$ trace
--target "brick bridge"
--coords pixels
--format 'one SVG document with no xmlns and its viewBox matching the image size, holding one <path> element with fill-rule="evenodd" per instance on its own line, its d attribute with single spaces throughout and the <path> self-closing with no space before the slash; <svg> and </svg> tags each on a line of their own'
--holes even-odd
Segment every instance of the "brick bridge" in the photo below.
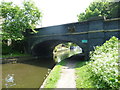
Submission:
<svg viewBox="0 0 120 90">
<path fill-rule="evenodd" d="M 89 51 L 94 50 L 94 46 L 100 45 L 104 43 L 105 41 L 110 39 L 112 36 L 116 36 L 116 37 L 120 38 L 119 34 L 120 32 L 120 18 L 109 19 L 105 20 L 101 18 L 98 19 L 90 20 L 82 22 L 71 23 L 67 24 L 53 26 L 41 28 L 34 29 L 39 32 L 35 34 L 32 34 L 29 29 L 27 33 L 26 32 L 27 48 L 28 52 L 33 55 L 36 56 L 52 56 L 53 49 L 59 44 L 61 43 L 70 42 L 75 43 L 80 47 L 82 48 L 86 58 L 86 60 L 89 56 Z"/>
</svg>

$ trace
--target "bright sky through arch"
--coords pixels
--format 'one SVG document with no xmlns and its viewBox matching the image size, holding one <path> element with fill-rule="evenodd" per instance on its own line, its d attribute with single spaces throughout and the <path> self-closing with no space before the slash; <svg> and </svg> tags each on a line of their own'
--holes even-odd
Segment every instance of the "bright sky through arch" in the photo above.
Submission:
<svg viewBox="0 0 120 90">
<path fill-rule="evenodd" d="M 40 9 L 40 12 L 41 10 L 43 14 L 42 21 L 42 27 L 44 27 L 63 24 L 75 22 L 79 21 L 77 19 L 77 15 L 80 13 L 85 11 L 85 10 L 93 0 L 33 0 L 38 8 Z M 23 0 L 3 0 L 6 1 L 11 1 L 18 5 L 20 5 L 21 4 Z M 40 25 L 36 27 L 41 27 Z"/>
</svg>

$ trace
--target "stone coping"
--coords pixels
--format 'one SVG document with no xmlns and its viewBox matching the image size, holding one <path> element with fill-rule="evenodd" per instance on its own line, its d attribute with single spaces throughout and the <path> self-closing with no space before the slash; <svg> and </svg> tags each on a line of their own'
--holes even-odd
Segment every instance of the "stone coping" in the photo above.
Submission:
<svg viewBox="0 0 120 90">
<path fill-rule="evenodd" d="M 0 64 L 12 63 L 16 63 L 20 62 L 27 61 L 35 59 L 39 59 L 37 57 L 29 56 L 16 56 L 14 57 L 10 57 L 4 58 L 0 58 Z"/>
</svg>

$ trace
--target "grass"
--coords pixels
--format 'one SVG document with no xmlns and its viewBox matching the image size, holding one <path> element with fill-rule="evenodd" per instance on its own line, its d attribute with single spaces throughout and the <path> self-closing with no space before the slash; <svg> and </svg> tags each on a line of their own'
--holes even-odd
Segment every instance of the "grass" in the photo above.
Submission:
<svg viewBox="0 0 120 90">
<path fill-rule="evenodd" d="M 92 80 L 91 75 L 88 71 L 87 68 L 86 61 L 82 61 L 78 63 L 77 64 L 75 69 L 76 71 L 75 75 L 76 73 L 76 88 L 95 88 L 95 85 L 93 83 L 93 78 Z"/>
<path fill-rule="evenodd" d="M 95 88 L 95 84 L 94 86 L 93 82 L 94 81 L 93 78 L 90 77 L 92 76 L 88 71 L 86 63 L 88 61 L 81 61 L 76 64 L 76 69 L 75 67 L 76 73 L 75 72 L 76 76 L 76 88 Z M 52 71 L 48 77 L 46 82 L 44 86 L 44 88 L 56 88 L 57 81 L 60 79 L 61 69 L 62 66 L 66 65 L 67 61 L 64 60 L 62 61 L 55 66 Z"/>
<path fill-rule="evenodd" d="M 65 60 L 63 60 L 57 64 L 53 69 L 48 77 L 46 82 L 44 86 L 44 88 L 56 88 L 57 81 L 60 79 L 61 73 L 61 69 L 62 71 L 61 67 L 65 65 L 66 65 L 67 61 Z"/>
<path fill-rule="evenodd" d="M 95 88 L 95 84 L 94 86 L 93 82 L 94 81 L 93 78 L 91 78 L 91 74 L 86 70 L 88 70 L 87 67 L 86 62 L 88 61 L 81 61 L 76 64 L 76 69 L 75 67 L 76 73 L 75 72 L 76 76 L 76 88 Z M 48 77 L 46 82 L 44 86 L 44 88 L 56 88 L 57 81 L 60 79 L 61 69 L 62 66 L 66 65 L 67 61 L 64 60 L 62 61 L 55 66 Z"/>
</svg>

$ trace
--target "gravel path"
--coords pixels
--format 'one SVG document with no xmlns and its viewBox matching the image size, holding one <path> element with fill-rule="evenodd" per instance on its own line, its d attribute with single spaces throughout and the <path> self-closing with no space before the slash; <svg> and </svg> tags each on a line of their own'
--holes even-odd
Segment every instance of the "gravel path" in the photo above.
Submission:
<svg viewBox="0 0 120 90">
<path fill-rule="evenodd" d="M 76 62 L 74 61 L 68 61 L 67 65 L 62 67 L 61 77 L 60 78 L 57 84 L 57 88 L 76 88 L 75 76 L 75 72 L 74 68 L 76 64 Z"/>
</svg>

